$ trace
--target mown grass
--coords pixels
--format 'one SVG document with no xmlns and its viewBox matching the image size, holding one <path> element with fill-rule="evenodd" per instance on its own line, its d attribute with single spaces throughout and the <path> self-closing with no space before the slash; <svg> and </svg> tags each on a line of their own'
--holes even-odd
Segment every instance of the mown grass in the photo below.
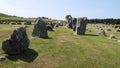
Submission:
<svg viewBox="0 0 120 68">
<path fill-rule="evenodd" d="M 86 32 L 86 35 L 84 36 L 75 35 L 73 31 L 72 30 L 65 27 L 61 27 L 57 28 L 54 29 L 54 32 L 47 32 L 49 33 L 49 37 L 48 39 L 36 38 L 32 37 L 31 34 L 33 29 L 33 25 L 29 26 L 28 25 L 27 32 L 28 35 L 30 40 L 30 44 L 29 49 L 30 47 L 31 51 L 29 51 L 24 54 L 19 56 L 15 56 L 8 58 L 4 61 L 0 62 L 0 67 L 5 68 L 120 68 L 120 43 L 114 40 L 109 40 L 108 37 L 98 36 L 97 35 L 97 30 L 92 27 L 89 24 L 87 27 L 92 29 L 92 32 Z M 24 25 L 17 26 L 19 25 L 0 25 L 0 43 L 2 43 L 2 41 L 9 37 L 12 32 L 13 29 L 17 27 L 23 26 Z M 0 55 L 7 55 L 5 54 L 4 54 L 0 45 Z M 120 37 L 119 33 L 115 33 L 118 37 L 118 38 Z M 109 35 L 110 33 L 111 32 L 106 33 Z"/>
</svg>

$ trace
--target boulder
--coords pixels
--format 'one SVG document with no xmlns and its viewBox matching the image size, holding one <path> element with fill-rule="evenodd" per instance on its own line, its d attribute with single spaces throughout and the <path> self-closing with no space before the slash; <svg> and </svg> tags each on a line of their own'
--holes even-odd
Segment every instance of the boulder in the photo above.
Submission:
<svg viewBox="0 0 120 68">
<path fill-rule="evenodd" d="M 28 48 L 29 44 L 29 40 L 26 33 L 26 28 L 22 27 L 15 29 L 11 35 L 10 38 L 2 42 L 2 49 L 3 49 L 5 53 L 10 54 L 19 54 L 25 52 Z"/>
</svg>

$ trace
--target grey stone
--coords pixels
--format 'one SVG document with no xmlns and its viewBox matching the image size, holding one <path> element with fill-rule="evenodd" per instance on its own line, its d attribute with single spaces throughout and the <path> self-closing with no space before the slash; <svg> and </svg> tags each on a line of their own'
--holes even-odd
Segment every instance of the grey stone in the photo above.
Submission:
<svg viewBox="0 0 120 68">
<path fill-rule="evenodd" d="M 59 27 L 60 25 L 60 23 L 56 23 L 55 26 L 55 27 Z"/>
<path fill-rule="evenodd" d="M 47 28 L 45 23 L 41 18 L 37 18 L 36 22 L 34 26 L 34 28 L 32 34 L 33 37 L 46 38 L 48 37 Z"/>
<path fill-rule="evenodd" d="M 4 61 L 6 59 L 5 56 L 0 56 L 0 61 Z"/>
<path fill-rule="evenodd" d="M 25 25 L 32 25 L 32 22 L 30 21 L 28 21 L 23 24 Z"/>
<path fill-rule="evenodd" d="M 108 27 L 107 31 L 111 31 L 110 27 L 109 29 Z"/>
<path fill-rule="evenodd" d="M 81 35 L 85 35 L 87 22 L 86 23 L 87 19 L 86 17 L 82 17 L 84 18 L 79 18 L 77 19 L 76 30 L 76 34 Z"/>
<path fill-rule="evenodd" d="M 10 54 L 19 54 L 25 52 L 28 48 L 29 44 L 29 40 L 26 33 L 26 28 L 22 27 L 15 29 L 11 35 L 10 38 L 2 42 L 2 49 L 3 49 L 5 53 Z"/>
<path fill-rule="evenodd" d="M 51 24 L 47 24 L 46 26 L 48 31 L 53 31 L 53 28 Z"/>
<path fill-rule="evenodd" d="M 76 26 L 77 20 L 78 19 L 74 18 L 72 20 L 72 27 L 73 31 L 76 31 Z"/>
<path fill-rule="evenodd" d="M 106 36 L 106 34 L 105 30 L 101 30 L 98 34 L 100 36 Z"/>
<path fill-rule="evenodd" d="M 116 32 L 120 32 L 120 29 L 117 29 Z"/>
<path fill-rule="evenodd" d="M 109 39 L 116 40 L 117 40 L 116 36 L 114 34 L 110 34 Z"/>
<path fill-rule="evenodd" d="M 22 25 L 22 23 L 20 22 L 15 23 L 18 25 Z"/>
<path fill-rule="evenodd" d="M 67 23 L 67 27 L 72 29 L 72 16 L 71 15 L 67 15 L 66 17 Z"/>
<path fill-rule="evenodd" d="M 16 23 L 14 22 L 10 23 L 13 25 L 16 25 Z"/>
</svg>

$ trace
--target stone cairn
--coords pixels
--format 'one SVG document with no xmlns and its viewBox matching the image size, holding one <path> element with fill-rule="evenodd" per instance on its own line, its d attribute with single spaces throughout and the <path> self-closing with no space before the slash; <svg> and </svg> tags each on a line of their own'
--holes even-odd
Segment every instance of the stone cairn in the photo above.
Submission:
<svg viewBox="0 0 120 68">
<path fill-rule="evenodd" d="M 85 17 L 81 18 L 79 18 L 77 19 L 76 30 L 76 34 L 79 35 L 85 35 L 86 27 L 87 22 L 86 24 L 87 18 Z"/>
<path fill-rule="evenodd" d="M 27 49 L 28 51 L 29 41 L 28 37 L 26 33 L 26 28 L 22 27 L 19 28 L 15 29 L 11 35 L 10 38 L 2 42 L 2 49 L 3 49 L 5 53 L 10 54 L 20 54 L 26 51 Z"/>
<path fill-rule="evenodd" d="M 33 37 L 46 38 L 48 37 L 47 28 L 45 23 L 41 18 L 37 18 L 36 21 L 35 26 L 34 24 L 34 28 L 32 34 Z"/>
</svg>

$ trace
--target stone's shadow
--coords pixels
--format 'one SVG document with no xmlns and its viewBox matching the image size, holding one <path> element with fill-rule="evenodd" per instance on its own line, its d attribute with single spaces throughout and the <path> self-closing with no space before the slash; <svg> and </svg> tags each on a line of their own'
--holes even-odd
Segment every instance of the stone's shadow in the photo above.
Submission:
<svg viewBox="0 0 120 68">
<path fill-rule="evenodd" d="M 97 36 L 99 35 L 93 34 L 85 34 L 85 36 Z"/>
<path fill-rule="evenodd" d="M 37 58 L 38 54 L 37 52 L 31 49 L 28 49 L 27 51 L 22 54 L 16 55 L 11 55 L 5 56 L 10 60 L 14 61 L 21 60 L 27 62 L 32 62 Z"/>
<path fill-rule="evenodd" d="M 45 39 L 54 39 L 51 37 L 45 37 L 47 38 L 42 38 Z"/>
<path fill-rule="evenodd" d="M 52 32 L 56 32 L 53 30 L 48 30 L 48 31 Z"/>
</svg>

